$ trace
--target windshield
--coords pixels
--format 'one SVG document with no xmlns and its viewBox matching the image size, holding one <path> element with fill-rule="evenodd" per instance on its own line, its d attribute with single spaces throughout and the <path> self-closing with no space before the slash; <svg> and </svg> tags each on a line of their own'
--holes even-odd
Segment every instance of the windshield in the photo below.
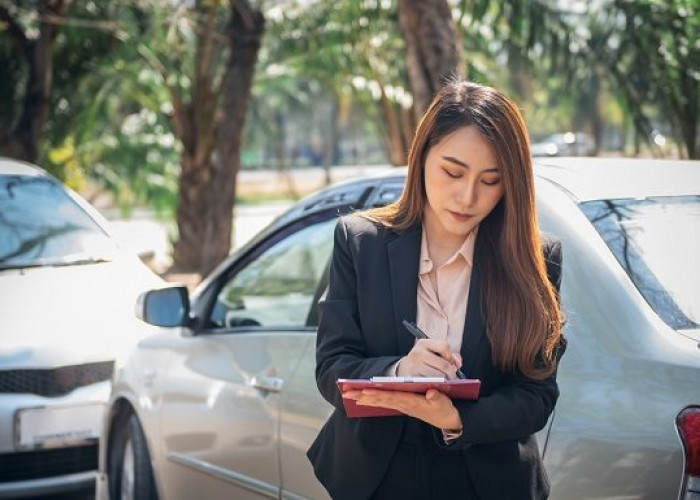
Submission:
<svg viewBox="0 0 700 500">
<path fill-rule="evenodd" d="M 11 175 L 0 175 L 0 269 L 88 262 L 109 259 L 113 254 L 115 245 L 98 225 L 67 193 L 61 185 L 47 178 L 33 176 Z"/>
<path fill-rule="evenodd" d="M 581 207 L 643 296 L 660 317 L 670 326 L 676 330 L 697 328 L 700 314 L 700 202 L 700 196 L 680 196 L 583 202 Z"/>
</svg>

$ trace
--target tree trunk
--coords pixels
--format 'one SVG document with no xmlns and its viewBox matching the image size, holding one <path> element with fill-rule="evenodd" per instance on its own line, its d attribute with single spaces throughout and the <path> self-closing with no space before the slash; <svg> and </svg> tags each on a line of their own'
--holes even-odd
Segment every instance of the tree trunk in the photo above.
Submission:
<svg viewBox="0 0 700 500">
<path fill-rule="evenodd" d="M 698 110 L 700 109 L 698 96 L 697 92 L 685 96 L 684 109 L 679 118 L 682 139 L 688 159 L 700 159 L 700 148 L 698 148 L 699 135 L 698 124 Z"/>
<path fill-rule="evenodd" d="M 330 113 L 328 126 L 323 137 L 323 159 L 324 181 L 326 186 L 330 185 L 332 181 L 331 174 L 331 166 L 336 163 L 338 159 L 339 141 L 338 130 L 339 112 L 338 99 L 336 95 L 332 92 L 332 99 L 330 103 Z"/>
<path fill-rule="evenodd" d="M 406 166 L 407 160 L 408 142 L 405 142 L 405 137 L 402 131 L 402 127 L 401 122 L 402 116 L 400 104 L 393 103 L 388 97 L 383 83 L 378 73 L 374 73 L 374 78 L 379 86 L 380 94 L 380 101 L 384 127 L 383 136 L 386 151 L 392 166 Z"/>
<path fill-rule="evenodd" d="M 44 130 L 49 114 L 49 98 L 51 89 L 53 66 L 52 50 L 63 19 L 72 0 L 40 0 L 37 6 L 37 13 L 39 21 L 39 36 L 33 40 L 27 37 L 23 29 L 7 8 L 0 6 L 0 21 L 7 25 L 8 33 L 18 51 L 25 60 L 27 71 L 26 83 L 22 84 L 23 92 L 17 118 L 8 115 L 0 109 L 0 148 L 5 155 L 31 162 L 36 162 Z"/>
<path fill-rule="evenodd" d="M 275 114 L 274 140 L 276 155 L 276 165 L 279 176 L 287 186 L 287 193 L 290 198 L 296 200 L 300 197 L 298 193 L 292 176 L 290 170 L 290 166 L 288 161 L 287 148 L 286 122 L 285 115 L 282 111 L 276 109 Z"/>
<path fill-rule="evenodd" d="M 604 93 L 602 87 L 603 77 L 602 72 L 600 67 L 596 65 L 593 70 L 592 81 L 592 89 L 590 117 L 591 123 L 591 130 L 594 141 L 594 155 L 598 155 L 602 148 L 604 125 L 603 111 L 604 107 Z"/>
<path fill-rule="evenodd" d="M 527 73 L 528 64 L 527 63 L 527 57 L 521 44 L 517 43 L 507 43 L 506 48 L 507 60 L 508 80 L 515 97 L 519 101 L 525 101 L 529 95 L 529 79 Z M 507 22 L 509 26 L 516 26 L 527 14 L 523 11 L 525 7 L 525 3 L 516 1 L 511 3 L 509 9 L 507 9 Z"/>
<path fill-rule="evenodd" d="M 406 108 L 401 106 L 400 112 L 402 129 L 403 140 L 405 145 L 404 156 L 404 162 L 400 165 L 404 167 L 407 163 L 408 152 L 412 143 L 416 128 L 417 128 L 417 122 L 411 108 Z"/>
<path fill-rule="evenodd" d="M 392 166 L 403 166 L 407 164 L 407 156 L 408 148 L 415 129 L 411 127 L 408 139 L 405 133 L 406 125 L 405 114 L 400 104 L 389 99 L 381 72 L 376 67 L 373 58 L 369 58 L 368 61 L 373 80 L 377 83 L 380 93 L 379 97 L 381 118 L 378 125 L 382 136 L 382 143 Z"/>
<path fill-rule="evenodd" d="M 201 271 L 205 274 L 209 272 L 227 256 L 231 247 L 233 224 L 233 209 L 235 201 L 237 176 L 240 166 L 240 149 L 247 108 L 250 99 L 255 66 L 265 27 L 265 20 L 261 10 L 252 7 L 248 1 L 238 0 L 230 0 L 232 15 L 227 35 L 231 51 L 228 62 L 228 69 L 222 87 L 222 98 L 217 135 L 215 167 L 210 181 L 211 185 L 206 221 L 206 230 Z"/>
<path fill-rule="evenodd" d="M 672 50 L 675 57 L 678 61 L 678 83 L 673 82 L 668 86 L 675 88 L 666 94 L 672 101 L 672 105 L 664 107 L 670 123 L 676 122 L 681 129 L 681 137 L 688 159 L 700 159 L 700 151 L 698 147 L 700 100 L 700 84 L 697 77 L 697 64 L 700 59 L 700 50 L 697 43 L 690 49 L 684 47 L 688 42 L 688 37 L 693 31 L 694 24 L 690 21 L 693 17 L 680 16 L 682 2 L 675 4 L 669 1 L 669 9 L 668 28 L 673 36 Z M 697 40 L 697 36 L 691 37 Z"/>
<path fill-rule="evenodd" d="M 212 85 L 209 52 L 212 48 L 212 39 L 205 30 L 198 39 L 198 58 L 192 100 L 189 106 L 183 105 L 176 96 L 173 100 L 175 129 L 184 147 L 180 179 L 177 218 L 179 238 L 174 247 L 172 272 L 207 274 L 228 255 L 231 246 L 236 179 L 240 164 L 240 147 L 247 106 L 251 92 L 253 73 L 264 29 L 264 17 L 259 10 L 251 8 L 248 2 L 243 0 L 230 0 L 231 15 L 226 34 L 230 51 L 220 90 L 216 92 Z"/>
<path fill-rule="evenodd" d="M 203 258 L 203 250 L 206 234 L 205 228 L 206 222 L 208 191 L 212 174 L 211 160 L 209 155 L 204 156 L 193 154 L 186 149 L 181 156 L 181 170 L 178 182 L 178 201 L 176 215 L 178 230 L 178 239 L 173 246 L 173 266 L 170 272 L 193 273 L 201 273 Z"/>
<path fill-rule="evenodd" d="M 173 87 L 173 127 L 183 146 L 181 157 L 181 170 L 178 182 L 178 202 L 176 216 L 178 231 L 178 238 L 173 247 L 173 265 L 168 272 L 203 274 L 202 267 L 206 234 L 206 219 L 213 171 L 212 158 L 215 143 L 213 138 L 216 126 L 214 111 L 217 105 L 218 95 L 212 87 L 210 62 L 213 49 L 212 38 L 214 31 L 214 7 L 205 7 L 196 3 L 197 14 L 206 26 L 197 34 L 195 64 L 188 103 L 184 101 L 179 94 L 179 90 Z"/>
<path fill-rule="evenodd" d="M 443 85 L 446 79 L 452 76 L 463 76 L 463 67 L 460 56 L 460 43 L 454 20 L 447 0 L 400 0 L 398 6 L 398 22 L 406 47 L 406 65 L 413 98 L 413 107 L 416 120 L 420 118 L 427 108 L 436 91 Z"/>
</svg>

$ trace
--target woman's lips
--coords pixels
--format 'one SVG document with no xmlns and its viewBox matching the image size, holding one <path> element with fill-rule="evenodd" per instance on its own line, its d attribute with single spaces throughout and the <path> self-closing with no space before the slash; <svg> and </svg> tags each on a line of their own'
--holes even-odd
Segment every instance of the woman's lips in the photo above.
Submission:
<svg viewBox="0 0 700 500">
<path fill-rule="evenodd" d="M 470 214 L 466 214 L 449 210 L 447 211 L 457 220 L 461 222 L 465 222 L 469 220 L 474 216 Z"/>
</svg>

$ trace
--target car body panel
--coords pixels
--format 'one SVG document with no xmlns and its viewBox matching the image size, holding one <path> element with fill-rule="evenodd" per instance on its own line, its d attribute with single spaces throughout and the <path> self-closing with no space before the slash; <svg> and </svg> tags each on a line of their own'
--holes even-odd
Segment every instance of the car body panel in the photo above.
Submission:
<svg viewBox="0 0 700 500">
<path fill-rule="evenodd" d="M 164 469 L 169 478 L 163 494 L 167 497 L 191 498 L 198 490 L 190 490 L 204 467 L 214 467 L 224 475 L 231 472 L 231 481 L 212 481 L 206 496 L 216 499 L 233 493 L 239 498 L 265 498 L 278 493 L 279 477 L 278 463 L 279 393 L 258 388 L 257 384 L 276 379 L 285 382 L 293 376 L 306 343 L 294 335 L 273 333 L 236 332 L 182 337 L 172 345 L 160 402 L 161 414 L 172 416 L 160 422 L 162 450 L 165 460 Z M 251 489 L 256 485 L 265 492 L 255 492 L 241 484 L 248 484 Z"/>
<path fill-rule="evenodd" d="M 161 387 L 164 381 L 163 372 L 155 368 L 167 369 L 171 351 L 167 348 L 179 338 L 190 334 L 187 329 L 173 328 L 171 329 L 157 329 L 137 342 L 126 355 L 116 358 L 112 388 L 103 425 L 103 434 L 104 446 L 100 445 L 100 470 L 105 472 L 106 460 L 104 453 L 107 448 L 107 442 L 113 438 L 110 434 L 111 428 L 104 422 L 112 422 L 123 409 L 135 413 L 143 428 L 158 431 L 146 433 L 147 444 L 156 477 L 156 486 L 161 497 L 160 488 L 166 479 L 158 474 L 163 468 L 164 457 L 160 454 L 160 419 Z M 99 486 L 101 477 L 98 473 L 97 481 Z M 106 488 L 103 494 L 109 497 Z"/>
<path fill-rule="evenodd" d="M 44 478 L 25 481 L 16 481 L 0 484 L 0 498 L 45 498 L 50 495 L 73 492 L 80 492 L 89 491 L 91 487 L 95 484 L 96 476 L 96 472 L 91 471 L 87 472 L 79 473 Z"/>
<path fill-rule="evenodd" d="M 539 178 L 555 184 L 571 194 L 576 201 L 581 201 L 662 196 L 678 196 L 698 194 L 700 183 L 700 169 L 697 162 L 677 160 L 645 160 L 626 158 L 561 158 L 559 159 L 537 159 L 535 171 Z"/>
<path fill-rule="evenodd" d="M 132 313 L 138 294 L 148 287 L 158 286 L 162 282 L 140 265 L 135 257 L 126 254 L 123 259 L 80 266 L 45 267 L 0 271 L 0 281 L 4 289 L 12 292 L 0 292 L 0 315 L 2 321 L 2 369 L 44 368 L 111 359 L 124 352 L 152 328 L 137 320 Z M 57 300 L 57 295 L 63 295 L 71 300 Z M 63 317 L 71 318 L 70 322 L 58 321 Z"/>
<path fill-rule="evenodd" d="M 334 409 L 318 392 L 314 375 L 316 363 L 315 356 L 315 333 L 308 333 L 306 337 L 306 347 L 295 375 L 287 385 L 281 399 L 281 424 L 279 444 L 281 462 L 283 465 L 281 483 L 283 493 L 308 498 L 329 500 L 330 497 L 324 488 L 315 478 L 311 464 L 306 456 L 306 452 L 321 428 Z"/>
<path fill-rule="evenodd" d="M 583 214 L 574 206 L 560 203 L 555 210 L 540 210 L 540 225 L 562 239 L 564 258 L 562 282 L 562 300 L 567 318 L 566 333 L 568 348 L 557 375 L 561 394 L 544 459 L 552 485 L 551 499 L 562 500 L 585 498 L 617 498 L 652 499 L 667 498 L 669 492 L 677 491 L 682 471 L 682 453 L 672 423 L 680 408 L 699 398 L 700 352 L 696 342 L 670 329 L 655 315 Z"/>
</svg>

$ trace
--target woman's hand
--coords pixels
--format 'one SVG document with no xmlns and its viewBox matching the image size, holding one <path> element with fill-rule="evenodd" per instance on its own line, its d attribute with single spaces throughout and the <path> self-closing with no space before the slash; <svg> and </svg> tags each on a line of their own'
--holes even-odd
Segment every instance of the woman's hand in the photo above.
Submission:
<svg viewBox="0 0 700 500">
<path fill-rule="evenodd" d="M 342 397 L 355 400 L 358 405 L 374 406 L 398 410 L 405 414 L 422 420 L 435 427 L 442 429 L 456 430 L 462 428 L 462 422 L 458 411 L 449 397 L 434 389 L 429 389 L 425 395 L 399 391 L 390 391 L 374 389 L 365 389 L 358 391 L 346 391 Z"/>
<path fill-rule="evenodd" d="M 397 372 L 397 376 L 414 376 L 433 377 L 437 376 L 452 379 L 456 378 L 456 370 L 461 367 L 462 363 L 461 357 L 457 354 L 452 353 L 447 342 L 443 340 L 427 339 L 419 339 L 409 353 L 399 361 Z"/>
</svg>

